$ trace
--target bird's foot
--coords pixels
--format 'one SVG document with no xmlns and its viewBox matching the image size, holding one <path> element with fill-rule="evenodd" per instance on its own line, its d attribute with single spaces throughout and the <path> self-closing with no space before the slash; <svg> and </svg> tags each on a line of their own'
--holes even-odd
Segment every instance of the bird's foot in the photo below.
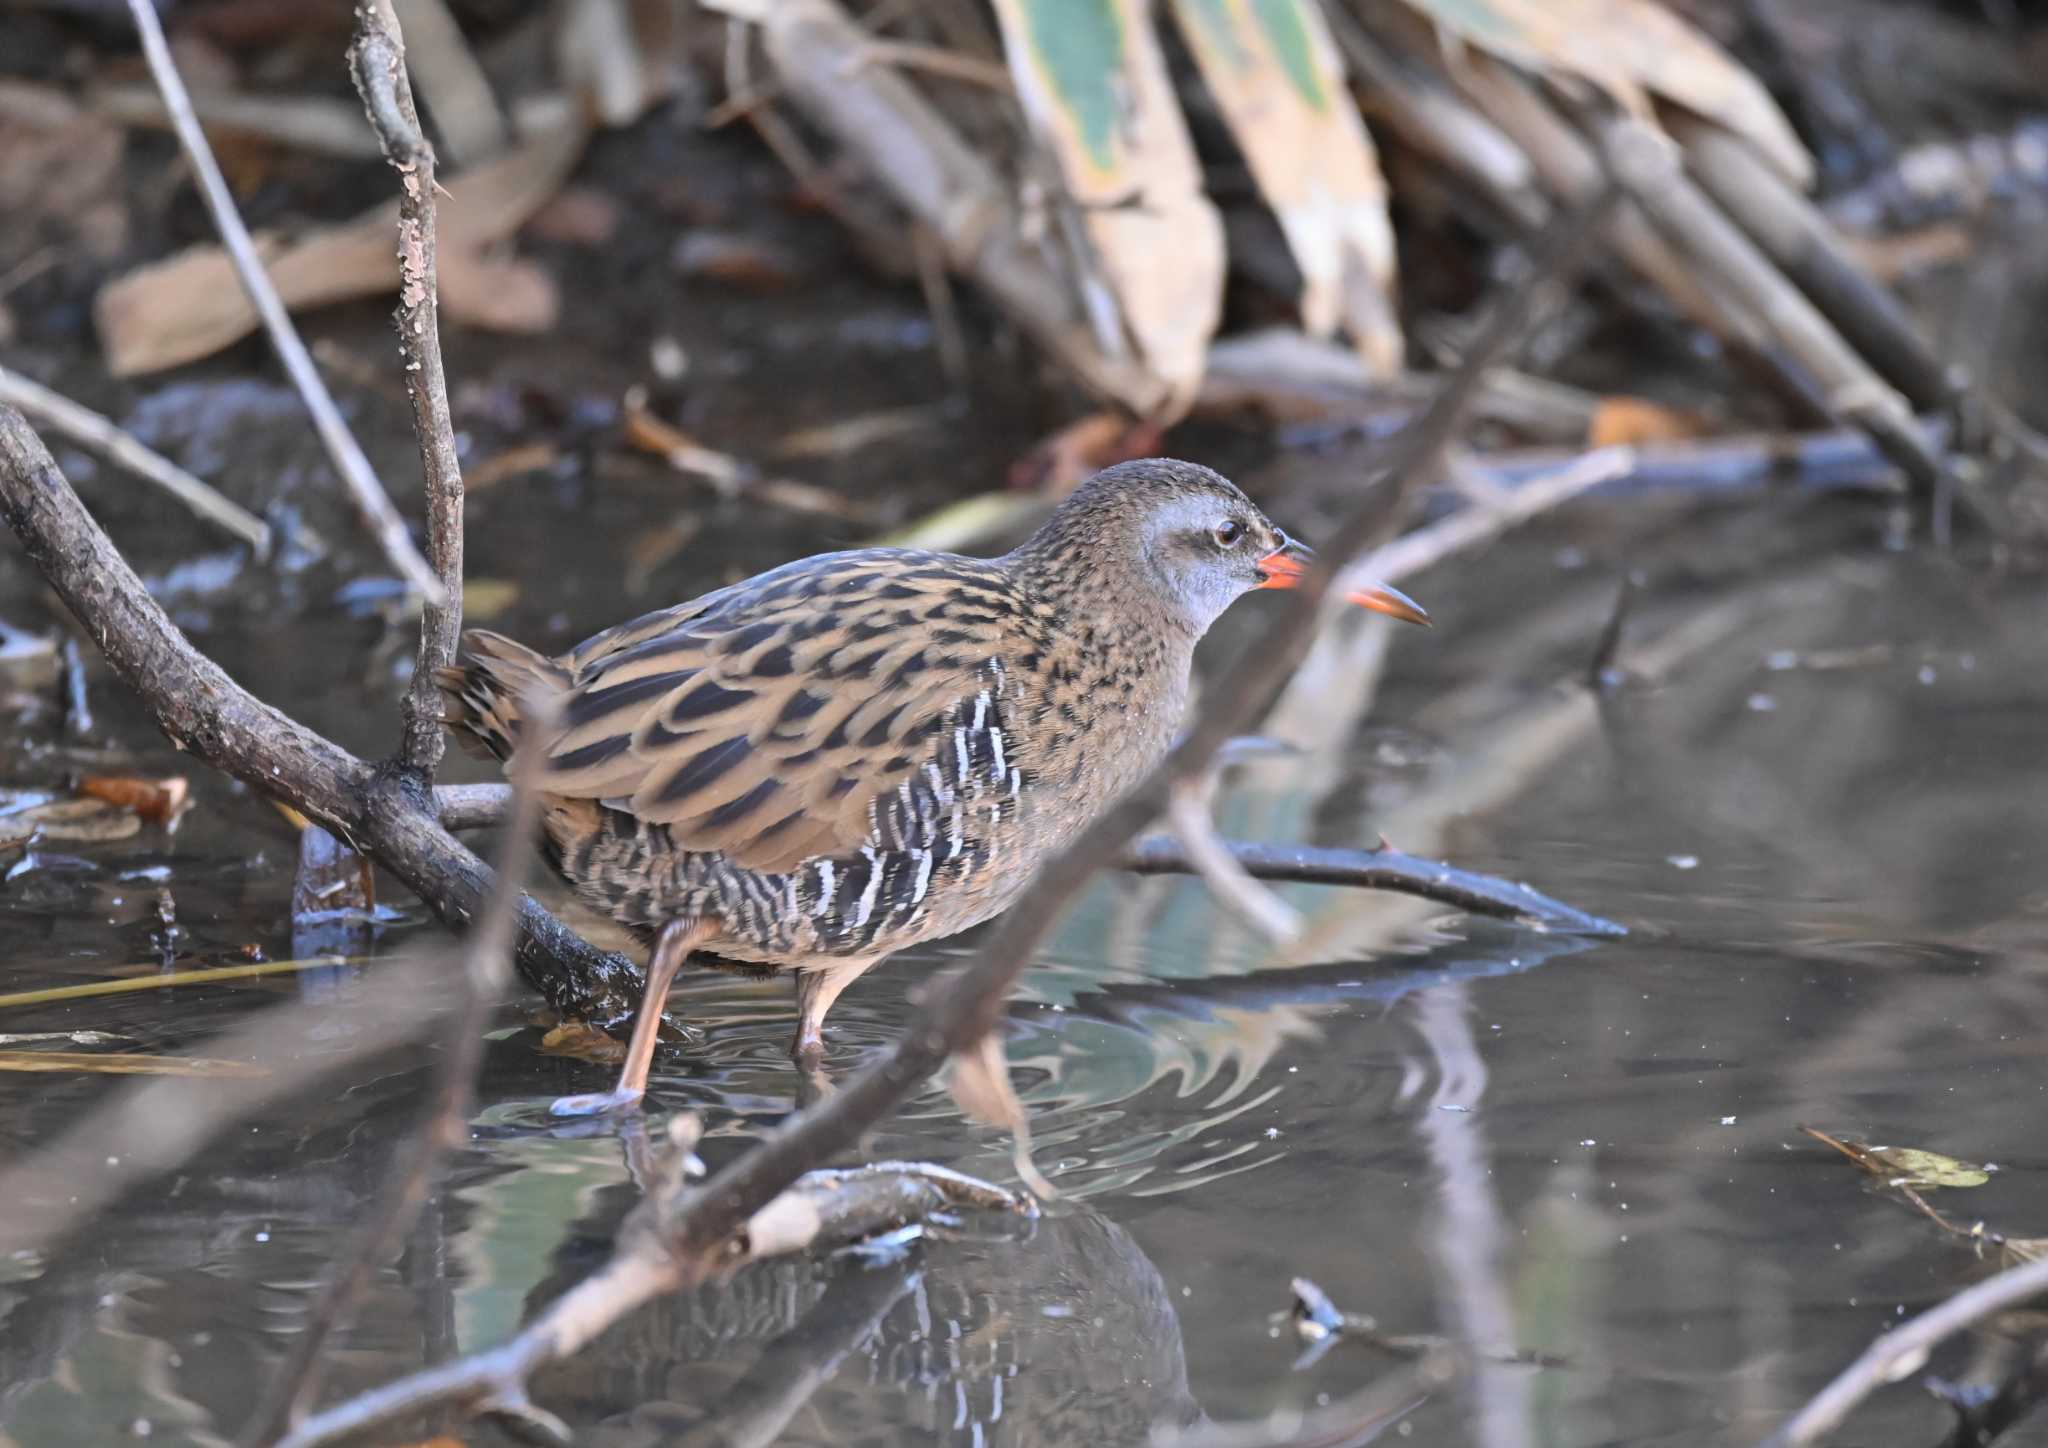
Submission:
<svg viewBox="0 0 2048 1448">
<path fill-rule="evenodd" d="M 558 1098 L 550 1105 L 550 1114 L 559 1117 L 573 1117 L 594 1116 L 637 1109 L 645 1093 L 641 1089 L 622 1086 L 608 1092 L 566 1096 Z"/>
</svg>

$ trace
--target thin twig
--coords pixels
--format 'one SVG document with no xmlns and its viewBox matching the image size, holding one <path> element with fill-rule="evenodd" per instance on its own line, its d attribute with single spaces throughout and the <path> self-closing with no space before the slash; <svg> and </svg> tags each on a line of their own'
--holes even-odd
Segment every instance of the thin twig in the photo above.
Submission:
<svg viewBox="0 0 2048 1448">
<path fill-rule="evenodd" d="M 402 713 L 401 759 L 430 781 L 446 748 L 435 670 L 453 663 L 461 631 L 464 492 L 438 332 L 436 157 L 421 129 L 406 71 L 403 38 L 390 0 L 367 0 L 358 6 L 356 36 L 349 55 L 351 72 L 370 121 L 401 181 L 398 225 L 401 278 L 396 317 L 400 350 L 425 482 L 429 550 L 440 596 L 429 600 L 422 616 L 420 642 Z"/>
<path fill-rule="evenodd" d="M 1370 888 L 1411 895 L 1449 905 L 1473 914 L 1514 921 L 1562 934 L 1619 936 L 1627 934 L 1625 927 L 1515 883 L 1408 854 L 1386 846 L 1372 851 L 1222 840 L 1231 857 L 1255 880 Z M 1132 840 L 1113 863 L 1116 868 L 1144 874 L 1195 873 L 1186 849 L 1173 836 L 1149 835 Z"/>
<path fill-rule="evenodd" d="M 267 558 L 274 542 L 271 526 L 218 492 L 208 484 L 151 449 L 109 419 L 21 375 L 0 367 L 0 401 L 12 406 L 142 478 L 163 488 L 198 516 L 249 542 L 259 560 Z"/>
<path fill-rule="evenodd" d="M 1879 1387 L 1899 1380 L 1923 1363 L 1929 1351 L 1949 1337 L 1998 1312 L 2019 1306 L 2048 1291 L 2048 1258 L 2005 1271 L 1967 1289 L 1930 1310 L 1889 1329 L 1860 1356 L 1765 1441 L 1760 1448 L 1807 1448 L 1837 1428 L 1854 1408 Z"/>
<path fill-rule="evenodd" d="M 1213 771 L 1206 779 L 1179 785 L 1169 793 L 1167 817 L 1184 858 L 1221 902 L 1266 938 L 1284 944 L 1300 939 L 1304 926 L 1300 913 L 1261 884 L 1234 855 L 1229 842 L 1220 837 L 1209 809 L 1214 790 Z"/>
<path fill-rule="evenodd" d="M 461 1003 L 449 1026 L 428 1117 L 399 1153 L 364 1223 L 341 1248 L 336 1265 L 243 1439 L 252 1445 L 268 1442 L 301 1418 L 318 1391 L 322 1375 L 321 1352 L 332 1333 L 347 1323 L 374 1268 L 397 1252 L 417 1214 L 437 1161 L 464 1138 L 490 1014 L 508 983 L 518 900 L 530 865 L 540 800 L 538 773 L 544 751 L 526 747 L 513 756 L 514 804 L 511 826 L 501 842 L 492 891 L 463 951 Z M 556 711 L 553 699 L 527 699 L 521 705 L 534 726 L 528 738 L 544 737 Z"/>
<path fill-rule="evenodd" d="M 1550 473 L 1505 489 L 1497 504 L 1471 507 L 1385 544 L 1347 571 L 1348 578 L 1400 582 L 1453 555 L 1481 545 L 1518 524 L 1605 483 L 1627 475 L 1635 467 L 1634 449 L 1619 445 L 1588 452 Z"/>
<path fill-rule="evenodd" d="M 809 1170 L 856 1145 L 865 1131 L 950 1059 L 990 1036 L 1011 987 L 1074 895 L 1161 809 L 1175 784 L 1203 776 L 1218 750 L 1266 706 L 1303 653 L 1338 568 L 1385 526 L 1406 491 L 1434 472 L 1469 407 L 1482 372 L 1529 330 L 1550 283 L 1576 261 L 1613 197 L 1605 193 L 1552 228 L 1533 273 L 1507 295 L 1434 403 L 1396 442 L 1387 472 L 1392 486 L 1373 488 L 1338 530 L 1326 556 L 1290 597 L 1275 628 L 1240 654 L 1231 674 L 1241 685 L 1195 721 L 1184 739 L 1138 787 L 1103 812 L 1068 848 L 1048 861 L 1005 915 L 973 965 L 934 985 L 892 1048 L 832 1095 L 796 1115 L 692 1194 L 659 1227 L 658 1251 L 616 1254 L 609 1265 L 561 1298 L 543 1320 L 505 1346 L 374 1389 L 302 1424 L 288 1441 L 292 1448 L 311 1448 L 441 1402 L 504 1409 L 545 1424 L 526 1396 L 527 1379 L 536 1366 L 571 1353 L 625 1312 L 657 1295 L 704 1280 L 730 1262 L 744 1226 Z"/>
<path fill-rule="evenodd" d="M 144 53 L 223 243 L 250 302 L 261 315 L 275 351 L 305 403 L 326 448 L 363 521 L 408 584 L 433 604 L 446 602 L 445 590 L 411 539 L 315 367 L 264 267 L 206 140 L 189 95 L 177 71 L 151 0 L 128 0 Z"/>
</svg>

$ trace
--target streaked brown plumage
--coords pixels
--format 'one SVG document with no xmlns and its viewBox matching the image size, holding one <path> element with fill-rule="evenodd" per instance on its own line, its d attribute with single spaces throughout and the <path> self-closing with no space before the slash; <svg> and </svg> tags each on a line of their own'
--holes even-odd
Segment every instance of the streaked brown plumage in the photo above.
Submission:
<svg viewBox="0 0 2048 1448">
<path fill-rule="evenodd" d="M 799 1055 L 818 1052 L 822 1019 L 842 988 L 888 953 L 986 921 L 1015 900 L 1040 860 L 1062 847 L 1163 757 L 1182 723 L 1194 647 L 1215 618 L 1243 592 L 1298 580 L 1306 554 L 1221 476 L 1192 464 L 1155 460 L 1115 466 L 1081 486 L 1025 545 L 997 560 L 901 549 L 869 549 L 810 557 L 600 633 L 555 660 L 482 630 L 467 634 L 464 661 L 440 675 L 455 729 L 502 760 L 521 734 L 521 699 L 541 690 L 560 696 L 547 749 L 545 826 L 552 859 L 583 900 L 658 943 L 625 1079 L 609 1102 L 639 1095 L 661 996 L 684 957 L 731 968 L 789 968 L 799 973 Z M 1355 601 L 1418 621 L 1421 612 L 1392 590 L 1368 590 Z"/>
</svg>

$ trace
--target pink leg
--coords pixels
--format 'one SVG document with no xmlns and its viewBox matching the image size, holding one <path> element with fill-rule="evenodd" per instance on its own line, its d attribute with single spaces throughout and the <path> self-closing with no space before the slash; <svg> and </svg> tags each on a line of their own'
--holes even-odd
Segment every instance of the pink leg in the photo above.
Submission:
<svg viewBox="0 0 2048 1448">
<path fill-rule="evenodd" d="M 643 1097 L 657 1038 L 662 1007 L 676 974 L 692 950 L 716 931 L 710 923 L 680 918 L 663 927 L 648 967 L 646 992 L 636 1019 L 618 1085 L 611 1092 L 563 1097 L 552 1103 L 551 1114 L 562 1116 L 596 1115 L 633 1106 Z"/>
<path fill-rule="evenodd" d="M 797 982 L 797 993 L 800 1015 L 798 1030 L 791 1053 L 800 1063 L 815 1067 L 822 1059 L 824 1048 L 822 1025 L 826 1015 L 841 992 L 877 961 L 839 961 L 825 969 L 799 971 Z"/>
</svg>

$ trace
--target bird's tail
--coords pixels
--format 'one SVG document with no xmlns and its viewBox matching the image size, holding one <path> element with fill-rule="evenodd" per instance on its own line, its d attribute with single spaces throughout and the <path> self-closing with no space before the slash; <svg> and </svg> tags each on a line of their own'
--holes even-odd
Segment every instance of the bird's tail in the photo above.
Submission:
<svg viewBox="0 0 2048 1448">
<path fill-rule="evenodd" d="M 509 760 L 519 740 L 523 700 L 556 694 L 570 687 L 572 679 L 564 665 L 506 637 L 484 630 L 471 630 L 464 634 L 462 652 L 456 665 L 436 669 L 435 680 L 444 695 L 443 723 L 454 731 L 464 750 L 478 756 Z"/>
</svg>

